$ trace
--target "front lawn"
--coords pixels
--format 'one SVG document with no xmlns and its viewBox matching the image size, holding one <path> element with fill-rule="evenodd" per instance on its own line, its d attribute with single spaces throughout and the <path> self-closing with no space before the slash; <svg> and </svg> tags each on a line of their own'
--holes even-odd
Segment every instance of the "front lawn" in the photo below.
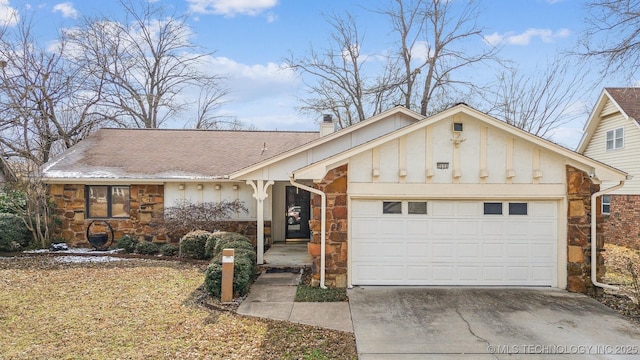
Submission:
<svg viewBox="0 0 640 360">
<path fill-rule="evenodd" d="M 202 306 L 204 295 L 201 287 L 204 277 L 204 267 L 171 261 L 147 260 L 120 260 L 108 262 L 59 262 L 65 257 L 33 256 L 22 258 L 0 258 L 0 355 L 2 359 L 280 359 L 356 359 L 356 352 L 353 334 L 285 322 L 244 317 L 229 311 L 218 311 Z"/>
</svg>

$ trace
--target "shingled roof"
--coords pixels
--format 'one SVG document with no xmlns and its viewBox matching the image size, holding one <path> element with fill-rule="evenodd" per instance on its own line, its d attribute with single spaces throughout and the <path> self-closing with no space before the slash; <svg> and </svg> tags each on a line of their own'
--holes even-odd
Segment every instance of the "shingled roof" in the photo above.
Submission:
<svg viewBox="0 0 640 360">
<path fill-rule="evenodd" d="M 632 87 L 628 88 L 604 88 L 625 113 L 639 124 L 640 124 L 640 87 Z"/>
<path fill-rule="evenodd" d="M 44 178 L 85 179 L 220 179 L 235 171 L 254 164 L 319 138 L 319 132 L 184 130 L 150 129 L 111 129 L 105 128 L 97 131 L 45 165 L 42 170 Z"/>
</svg>

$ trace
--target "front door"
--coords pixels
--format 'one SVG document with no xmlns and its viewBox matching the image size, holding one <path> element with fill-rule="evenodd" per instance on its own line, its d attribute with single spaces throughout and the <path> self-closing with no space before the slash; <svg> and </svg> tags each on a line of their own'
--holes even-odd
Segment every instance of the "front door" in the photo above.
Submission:
<svg viewBox="0 0 640 360">
<path fill-rule="evenodd" d="M 310 217 L 310 193 L 306 191 L 293 186 L 286 186 L 286 212 L 285 217 L 286 225 L 286 241 L 308 241 L 310 237 L 309 221 Z"/>
</svg>

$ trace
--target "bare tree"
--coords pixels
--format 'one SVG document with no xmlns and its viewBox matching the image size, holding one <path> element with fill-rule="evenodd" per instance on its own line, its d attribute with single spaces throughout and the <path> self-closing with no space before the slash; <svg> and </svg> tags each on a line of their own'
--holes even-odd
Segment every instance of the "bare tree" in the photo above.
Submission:
<svg viewBox="0 0 640 360">
<path fill-rule="evenodd" d="M 334 15 L 326 18 L 332 29 L 329 46 L 319 52 L 311 47 L 309 55 L 301 58 L 290 57 L 284 61 L 293 70 L 301 74 L 310 75 L 314 82 L 307 82 L 308 92 L 313 96 L 308 99 L 303 100 L 302 110 L 306 112 L 333 114 L 341 128 L 361 121 L 372 115 L 377 107 L 369 102 L 369 96 L 372 92 L 362 69 L 367 63 L 366 56 L 361 55 L 361 48 L 364 40 L 358 29 L 355 19 L 350 13 L 343 18 Z"/>
<path fill-rule="evenodd" d="M 82 70 L 65 60 L 64 54 L 67 46 L 61 41 L 57 46 L 48 48 L 39 45 L 32 32 L 32 24 L 27 16 L 21 18 L 15 27 L 0 29 L 0 115 L 0 142 L 4 157 L 16 157 L 38 165 L 45 163 L 55 154 L 73 145 L 87 135 L 103 119 L 96 111 L 96 105 L 100 97 L 100 89 L 90 85 L 86 75 Z"/>
<path fill-rule="evenodd" d="M 583 86 L 583 74 L 570 58 L 557 58 L 542 68 L 545 70 L 532 75 L 526 75 L 516 68 L 512 68 L 501 72 L 493 99 L 487 99 L 493 106 L 489 113 L 506 122 L 533 134 L 543 137 L 549 137 L 555 129 L 585 114 L 586 109 L 580 107 L 578 100 L 586 90 Z"/>
<path fill-rule="evenodd" d="M 67 37 L 74 46 L 75 62 L 80 65 L 101 84 L 103 91 L 101 105 L 113 111 L 115 120 L 122 126 L 130 126 L 142 128 L 160 128 L 170 119 L 175 119 L 186 110 L 192 110 L 197 104 L 183 94 L 187 89 L 201 87 L 206 88 L 206 95 L 200 98 L 200 111 L 209 112 L 216 108 L 227 91 L 222 84 L 223 76 L 203 71 L 205 60 L 212 54 L 204 51 L 190 41 L 191 31 L 186 23 L 187 15 L 168 14 L 156 1 L 121 0 L 120 4 L 127 14 L 123 21 L 113 18 L 85 18 L 81 27 L 66 32 Z"/>
<path fill-rule="evenodd" d="M 387 9 L 374 11 L 391 21 L 390 32 L 397 37 L 392 52 L 377 54 L 376 58 L 386 58 L 386 61 L 368 61 L 373 57 L 361 54 L 364 37 L 360 33 L 356 19 L 350 15 L 343 17 L 334 16 L 328 19 L 333 30 L 328 49 L 319 52 L 312 48 L 308 57 L 287 59 L 287 64 L 298 72 L 311 78 L 307 83 L 310 98 L 303 101 L 302 109 L 316 113 L 329 112 L 336 116 L 342 127 L 365 119 L 397 104 L 416 110 L 425 115 L 445 104 L 449 105 L 462 94 L 468 94 L 470 89 L 482 88 L 468 77 L 456 77 L 460 71 L 481 63 L 488 63 L 497 59 L 498 48 L 485 43 L 482 38 L 483 29 L 474 22 L 479 12 L 477 1 L 458 2 L 443 0 L 390 0 Z M 483 45 L 478 51 L 470 51 L 464 47 L 468 41 L 474 40 Z M 433 99 L 437 100 L 438 104 L 430 104 Z"/>
<path fill-rule="evenodd" d="M 456 93 L 466 92 L 470 89 L 480 89 L 480 84 L 475 83 L 467 77 L 455 77 L 460 70 L 471 68 L 475 64 L 496 61 L 499 48 L 487 45 L 474 52 L 465 47 L 465 42 L 476 40 L 481 44 L 483 28 L 477 25 L 476 20 L 479 14 L 479 2 L 474 0 L 462 2 L 442 0 L 393 0 L 389 8 L 380 12 L 391 20 L 392 30 L 397 36 L 397 61 L 401 69 L 402 76 L 397 83 L 402 97 L 399 101 L 409 108 L 417 107 L 423 116 L 431 112 L 431 100 L 440 97 L 444 99 L 456 97 Z"/>
<path fill-rule="evenodd" d="M 592 58 L 603 62 L 602 76 L 616 72 L 620 72 L 629 77 L 637 74 L 640 63 L 640 0 L 595 0 L 588 2 L 585 6 L 589 11 L 589 15 L 586 20 L 587 30 L 583 32 L 578 53 L 585 58 Z"/>
</svg>

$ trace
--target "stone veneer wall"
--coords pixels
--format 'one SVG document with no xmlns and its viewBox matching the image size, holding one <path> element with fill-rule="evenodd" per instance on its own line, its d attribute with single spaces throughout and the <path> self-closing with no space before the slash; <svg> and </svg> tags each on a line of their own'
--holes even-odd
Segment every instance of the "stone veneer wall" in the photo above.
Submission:
<svg viewBox="0 0 640 360">
<path fill-rule="evenodd" d="M 604 215 L 604 224 L 603 229 L 606 242 L 609 243 L 637 250 L 640 250 L 640 195 L 611 195 L 610 215 Z"/>
<path fill-rule="evenodd" d="M 599 190 L 600 186 L 593 183 L 588 174 L 567 164 L 566 168 L 568 203 L 567 260 L 567 290 L 571 292 L 592 293 L 602 291 L 591 283 L 591 243 L 590 224 L 592 212 L 591 205 L 591 195 Z M 602 253 L 604 242 L 602 234 L 602 226 L 603 218 L 598 209 L 594 209 L 597 217 L 597 247 L 598 251 L 597 258 L 598 272 L 597 277 L 603 277 L 605 270 Z"/>
<path fill-rule="evenodd" d="M 114 230 L 114 237 L 116 241 L 125 235 L 131 235 L 141 240 L 178 243 L 179 239 L 170 239 L 161 226 L 164 208 L 164 185 L 130 185 L 130 217 L 118 219 L 114 218 L 107 220 Z M 91 247 L 86 238 L 87 227 L 96 219 L 87 219 L 86 215 L 85 184 L 50 184 L 49 189 L 49 195 L 55 207 L 54 213 L 61 221 L 61 225 L 53 230 L 53 239 L 66 241 L 70 247 Z M 219 223 L 220 230 L 240 233 L 248 237 L 256 246 L 257 228 L 257 221 L 224 221 Z M 271 231 L 271 221 L 265 221 L 264 237 L 270 237 Z"/>
<path fill-rule="evenodd" d="M 347 165 L 343 165 L 328 172 L 320 183 L 314 184 L 314 187 L 324 192 L 327 198 L 326 221 L 326 259 L 325 285 L 332 287 L 347 287 L 347 241 L 348 237 L 347 180 Z M 311 243 L 320 244 L 321 240 L 321 196 L 312 194 L 312 218 L 309 222 L 312 235 Z M 313 264 L 312 269 L 314 284 L 318 284 L 320 276 L 320 256 L 313 256 Z"/>
</svg>

